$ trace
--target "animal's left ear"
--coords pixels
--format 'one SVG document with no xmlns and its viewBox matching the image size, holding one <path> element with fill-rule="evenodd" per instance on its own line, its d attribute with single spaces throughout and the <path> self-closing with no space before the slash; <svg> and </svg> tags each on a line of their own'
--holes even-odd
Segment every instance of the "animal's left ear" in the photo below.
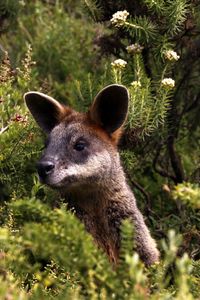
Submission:
<svg viewBox="0 0 200 300">
<path fill-rule="evenodd" d="M 110 134 L 114 133 L 118 129 L 122 126 L 126 119 L 127 114 L 128 110 L 128 103 L 129 97 L 128 90 L 123 85 L 113 84 L 106 87 L 99 92 L 95 98 L 93 103 L 89 111 L 90 117 L 95 123 L 99 125 L 104 129 Z"/>
</svg>

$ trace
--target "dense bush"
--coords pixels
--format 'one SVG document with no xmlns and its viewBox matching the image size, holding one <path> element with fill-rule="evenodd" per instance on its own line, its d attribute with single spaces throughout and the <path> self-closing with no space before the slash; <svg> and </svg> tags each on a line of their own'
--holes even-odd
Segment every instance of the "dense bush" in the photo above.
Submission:
<svg viewBox="0 0 200 300">
<path fill-rule="evenodd" d="M 200 241 L 199 134 L 199 35 L 200 21 L 198 1 L 171 0 L 167 1 L 116 1 L 69 1 L 38 1 L 7 1 L 0 5 L 1 40 L 0 95 L 0 113 L 1 117 L 0 138 L 0 224 L 0 299 L 182 299 L 198 299 L 200 292 Z M 162 254 L 161 262 L 146 269 L 132 249 L 133 230 L 128 221 L 123 224 L 122 229 L 123 240 L 119 266 L 115 270 L 110 264 L 104 254 L 94 246 L 92 239 L 72 213 L 67 211 L 66 200 L 39 183 L 35 171 L 35 164 L 43 146 L 43 135 L 31 119 L 24 104 L 23 94 L 29 90 L 38 90 L 48 93 L 62 101 L 83 110 L 89 105 L 99 88 L 113 82 L 123 83 L 129 88 L 131 99 L 125 133 L 120 145 L 121 154 L 128 178 L 138 200 L 138 204 L 147 216 L 147 222 L 154 236 L 157 240 Z M 129 14 L 125 13 L 123 18 L 112 14 L 126 9 Z"/>
</svg>

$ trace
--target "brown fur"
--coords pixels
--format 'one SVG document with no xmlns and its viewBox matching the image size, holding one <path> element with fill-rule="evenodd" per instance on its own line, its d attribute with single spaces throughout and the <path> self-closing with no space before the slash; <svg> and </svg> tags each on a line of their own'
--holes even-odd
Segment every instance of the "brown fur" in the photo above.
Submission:
<svg viewBox="0 0 200 300">
<path fill-rule="evenodd" d="M 38 123 L 49 135 L 49 142 L 45 151 L 38 165 L 38 170 L 41 181 L 59 190 L 66 199 L 70 209 L 74 210 L 78 218 L 84 223 L 87 230 L 93 237 L 98 246 L 104 249 L 110 259 L 113 263 L 117 263 L 120 249 L 120 227 L 123 220 L 129 218 L 133 223 L 134 227 L 136 248 L 141 258 L 147 266 L 159 260 L 159 253 L 157 249 L 156 244 L 144 222 L 143 216 L 138 209 L 136 203 L 135 198 L 126 181 L 125 175 L 121 165 L 117 148 L 117 144 L 120 138 L 122 131 L 122 126 L 126 118 L 128 106 L 128 93 L 124 87 L 116 85 L 111 85 L 101 91 L 97 96 L 88 113 L 79 113 L 62 106 L 53 99 L 36 92 L 31 92 L 25 95 L 25 99 L 28 107 Z"/>
</svg>

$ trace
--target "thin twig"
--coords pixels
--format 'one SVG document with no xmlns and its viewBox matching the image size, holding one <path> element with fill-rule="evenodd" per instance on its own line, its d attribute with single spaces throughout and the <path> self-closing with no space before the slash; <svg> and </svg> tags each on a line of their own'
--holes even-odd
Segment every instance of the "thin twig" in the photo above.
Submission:
<svg viewBox="0 0 200 300">
<path fill-rule="evenodd" d="M 0 133 L 1 134 L 2 134 L 9 129 L 9 128 L 8 124 L 6 127 L 1 128 Z"/>
</svg>

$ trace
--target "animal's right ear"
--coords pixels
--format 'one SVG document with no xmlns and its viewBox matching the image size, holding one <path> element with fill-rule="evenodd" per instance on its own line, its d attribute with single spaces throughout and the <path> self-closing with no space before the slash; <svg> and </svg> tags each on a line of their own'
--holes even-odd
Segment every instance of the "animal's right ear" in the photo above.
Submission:
<svg viewBox="0 0 200 300">
<path fill-rule="evenodd" d="M 47 133 L 48 133 L 58 124 L 59 124 L 61 120 L 66 113 L 69 109 L 54 99 L 42 93 L 33 91 L 25 94 L 24 97 L 27 106 L 32 115 L 40 127 Z"/>
</svg>

